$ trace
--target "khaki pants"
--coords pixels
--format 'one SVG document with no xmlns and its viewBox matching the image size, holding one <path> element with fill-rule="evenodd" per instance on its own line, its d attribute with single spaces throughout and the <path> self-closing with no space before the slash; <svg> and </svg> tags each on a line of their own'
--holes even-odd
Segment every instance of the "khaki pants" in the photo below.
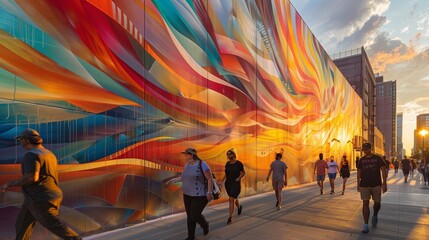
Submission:
<svg viewBox="0 0 429 240">
<path fill-rule="evenodd" d="M 56 235 L 64 239 L 82 239 L 78 234 L 68 227 L 58 218 L 59 210 L 61 199 L 50 200 L 52 201 L 29 202 L 25 201 L 19 212 L 15 226 L 16 228 L 16 240 L 26 239 L 24 240 L 30 239 L 32 234 L 33 228 L 36 222 L 38 222 L 44 226 L 47 229 Z"/>
<path fill-rule="evenodd" d="M 374 187 L 360 187 L 361 199 L 365 201 L 366 200 L 370 200 L 371 197 L 371 195 L 374 202 L 381 202 L 381 186 L 378 186 Z"/>
</svg>

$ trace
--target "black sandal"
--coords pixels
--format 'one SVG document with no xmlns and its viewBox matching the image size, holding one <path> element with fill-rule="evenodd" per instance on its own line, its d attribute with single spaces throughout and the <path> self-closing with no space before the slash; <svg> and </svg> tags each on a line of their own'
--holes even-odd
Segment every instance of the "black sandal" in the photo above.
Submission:
<svg viewBox="0 0 429 240">
<path fill-rule="evenodd" d="M 206 236 L 209 232 L 209 224 L 207 221 L 207 224 L 202 227 L 203 229 L 204 236 L 205 234 Z"/>
</svg>

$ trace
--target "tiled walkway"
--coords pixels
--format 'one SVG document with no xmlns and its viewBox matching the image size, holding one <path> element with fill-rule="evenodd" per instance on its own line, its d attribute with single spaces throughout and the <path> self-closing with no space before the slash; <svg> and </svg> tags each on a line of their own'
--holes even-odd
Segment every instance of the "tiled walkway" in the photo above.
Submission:
<svg viewBox="0 0 429 240">
<path fill-rule="evenodd" d="M 377 228 L 370 227 L 370 232 L 366 234 L 360 233 L 363 225 L 360 196 L 356 189 L 356 176 L 354 172 L 348 182 L 345 196 L 338 193 L 320 195 L 315 183 L 286 188 L 283 193 L 284 197 L 283 209 L 276 211 L 274 193 L 268 193 L 242 199 L 243 213 L 240 217 L 234 215 L 233 224 L 227 226 L 228 205 L 224 203 L 205 208 L 204 213 L 210 224 L 210 233 L 206 236 L 202 236 L 202 230 L 197 225 L 197 239 L 225 239 L 242 240 L 265 239 L 269 240 L 282 239 L 306 239 L 310 240 L 329 239 L 429 239 L 429 186 L 422 185 L 418 180 L 421 175 L 417 173 L 407 184 L 403 182 L 402 173 L 395 174 L 390 170 L 388 181 L 388 191 L 382 197 L 382 205 L 379 215 L 379 223 Z M 122 229 L 87 237 L 86 240 L 111 239 L 137 240 L 144 239 L 186 239 L 186 214 L 177 214 L 172 216 Z M 337 178 L 336 185 L 337 190 L 341 188 L 342 180 Z M 329 189 L 329 184 L 325 180 L 325 190 Z"/>
</svg>

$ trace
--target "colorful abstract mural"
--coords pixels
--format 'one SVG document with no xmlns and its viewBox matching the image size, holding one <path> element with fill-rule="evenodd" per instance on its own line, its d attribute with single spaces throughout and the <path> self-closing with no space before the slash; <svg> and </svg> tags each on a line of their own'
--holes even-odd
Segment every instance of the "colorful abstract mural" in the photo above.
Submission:
<svg viewBox="0 0 429 240">
<path fill-rule="evenodd" d="M 353 148 L 349 141 L 361 134 L 362 101 L 345 79 L 288 0 L 259 1 L 255 0 L 132 0 L 128 1 L 114 0 L 0 0 L 0 183 L 20 176 L 20 162 L 23 152 L 13 138 L 24 129 L 30 127 L 38 130 L 44 139 L 45 145 L 57 155 L 60 165 L 60 185 L 64 193 L 61 216 L 72 228 L 85 235 L 153 219 L 183 210 L 180 184 L 164 185 L 165 181 L 179 174 L 184 164 L 180 152 L 187 147 L 194 147 L 219 178 L 223 176 L 226 150 L 235 147 L 247 173 L 243 182 L 242 197 L 272 190 L 270 184 L 263 181 L 276 152 L 282 151 L 289 166 L 289 183 L 298 184 L 313 181 L 312 168 L 319 152 L 338 157 L 345 154 L 351 159 Z M 23 198 L 19 188 L 0 194 L 0 240 L 14 237 L 13 224 Z M 38 228 L 40 240 L 52 237 L 46 230 Z"/>
</svg>

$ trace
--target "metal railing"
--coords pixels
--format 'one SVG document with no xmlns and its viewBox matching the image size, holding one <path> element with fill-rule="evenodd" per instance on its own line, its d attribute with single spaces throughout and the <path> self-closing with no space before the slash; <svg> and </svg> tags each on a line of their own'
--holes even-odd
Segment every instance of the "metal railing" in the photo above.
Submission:
<svg viewBox="0 0 429 240">
<path fill-rule="evenodd" d="M 360 47 L 358 48 L 349 50 L 332 54 L 331 56 L 330 54 L 331 59 L 333 60 L 337 59 L 351 56 L 355 55 L 362 54 L 362 48 Z"/>
</svg>

